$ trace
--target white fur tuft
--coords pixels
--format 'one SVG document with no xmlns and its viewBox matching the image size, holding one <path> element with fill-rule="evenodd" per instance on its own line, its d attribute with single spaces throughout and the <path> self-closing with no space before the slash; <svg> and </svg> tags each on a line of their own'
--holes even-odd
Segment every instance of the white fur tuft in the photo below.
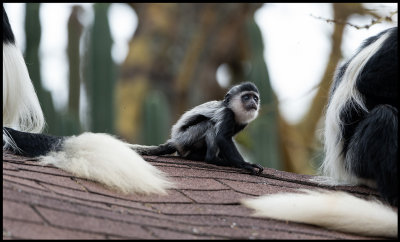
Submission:
<svg viewBox="0 0 400 242">
<path fill-rule="evenodd" d="M 37 97 L 34 88 L 30 79 L 26 65 L 20 50 L 14 44 L 3 44 L 3 126 L 17 129 L 21 131 L 38 133 L 42 131 L 45 125 L 44 117 Z"/>
<path fill-rule="evenodd" d="M 151 194 L 149 193 L 162 194 L 166 194 L 166 189 L 173 187 L 173 183 L 169 181 L 164 173 L 144 160 L 134 151 L 128 147 L 129 144 L 121 141 L 107 134 L 93 133 L 86 132 L 78 136 L 67 137 L 61 151 L 53 152 L 39 158 L 42 164 L 50 164 L 67 171 L 79 177 L 97 181 L 104 184 L 109 187 L 120 191 L 126 194 L 130 193 Z"/>
<path fill-rule="evenodd" d="M 14 44 L 3 44 L 3 127 L 9 127 L 20 131 L 38 133 L 42 131 L 45 125 L 44 117 L 37 97 L 34 88 L 30 79 L 26 65 L 21 52 Z M 14 142 L 3 129 L 3 147 L 11 146 L 13 150 L 18 150 L 18 148 Z"/>
<path fill-rule="evenodd" d="M 339 231 L 360 234 L 368 236 L 398 237 L 398 220 L 397 212 L 377 201 L 367 201 L 344 192 L 335 191 L 333 192 L 321 192 L 306 190 L 301 190 L 305 193 L 286 193 L 267 195 L 258 198 L 242 200 L 242 204 L 250 208 L 255 210 L 254 216 L 263 217 L 267 217 L 282 220 L 298 222 L 316 225 Z"/>
<path fill-rule="evenodd" d="M 341 111 L 345 105 L 349 103 L 367 112 L 362 95 L 357 90 L 355 85 L 357 78 L 367 62 L 380 48 L 383 42 L 387 39 L 391 32 L 388 32 L 356 54 L 350 62 L 344 74 L 333 95 L 327 108 L 325 120 L 324 146 L 325 152 L 325 158 L 320 169 L 323 175 L 333 178 L 331 182 L 333 181 L 337 184 L 347 183 L 350 184 L 359 184 L 363 182 L 347 172 L 348 170 L 345 166 L 344 158 L 342 152 L 343 144 L 340 127 L 344 125 L 340 117 Z M 328 179 L 324 181 L 329 183 Z M 333 182 L 331 185 L 335 185 Z"/>
</svg>

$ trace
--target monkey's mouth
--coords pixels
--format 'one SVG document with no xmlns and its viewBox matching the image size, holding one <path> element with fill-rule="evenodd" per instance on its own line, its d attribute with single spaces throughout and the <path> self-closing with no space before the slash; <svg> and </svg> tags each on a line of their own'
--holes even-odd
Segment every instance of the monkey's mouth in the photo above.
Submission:
<svg viewBox="0 0 400 242">
<path fill-rule="evenodd" d="M 249 105 L 246 107 L 247 111 L 253 111 L 251 110 L 257 111 L 257 105 L 253 104 L 251 105 Z"/>
</svg>

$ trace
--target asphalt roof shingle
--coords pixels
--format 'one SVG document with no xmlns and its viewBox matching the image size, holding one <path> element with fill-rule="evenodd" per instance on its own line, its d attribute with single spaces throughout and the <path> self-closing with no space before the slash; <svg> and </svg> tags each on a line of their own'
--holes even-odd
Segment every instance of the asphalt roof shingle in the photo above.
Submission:
<svg viewBox="0 0 400 242">
<path fill-rule="evenodd" d="M 132 238 L 141 239 L 366 239 L 366 237 L 333 231 L 311 225 L 281 221 L 272 219 L 251 217 L 251 210 L 240 205 L 240 199 L 271 193 L 295 190 L 301 188 L 316 189 L 322 186 L 309 181 L 309 175 L 302 175 L 265 168 L 260 176 L 251 175 L 239 169 L 215 166 L 201 162 L 186 160 L 176 157 L 164 157 L 144 156 L 146 160 L 169 175 L 177 185 L 176 189 L 169 190 L 167 196 L 155 195 L 123 195 L 108 189 L 97 183 L 76 177 L 55 167 L 38 165 L 34 159 L 18 156 L 3 152 L 3 239 L 128 239 Z M 327 189 L 345 190 L 361 197 L 377 196 L 376 191 L 365 187 L 355 187 L 341 186 Z"/>
</svg>

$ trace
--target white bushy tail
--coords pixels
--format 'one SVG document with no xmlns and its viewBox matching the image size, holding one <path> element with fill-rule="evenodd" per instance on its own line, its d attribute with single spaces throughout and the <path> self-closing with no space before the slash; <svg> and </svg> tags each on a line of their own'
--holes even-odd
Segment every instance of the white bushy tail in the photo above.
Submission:
<svg viewBox="0 0 400 242">
<path fill-rule="evenodd" d="M 70 172 L 76 176 L 93 180 L 100 182 L 113 189 L 116 189 L 124 193 L 140 193 L 147 194 L 151 193 L 166 194 L 166 189 L 173 187 L 173 183 L 169 181 L 164 173 L 147 162 L 134 151 L 127 146 L 129 145 L 107 134 L 96 133 L 84 133 L 78 136 L 69 137 L 65 140 L 62 151 L 51 152 L 44 156 L 40 157 L 41 164 L 51 164 L 62 169 Z"/>
<path fill-rule="evenodd" d="M 269 195 L 265 195 L 254 199 L 246 199 L 242 201 L 242 204 L 254 210 L 254 216 L 272 218 L 280 220 L 297 222 L 311 224 L 339 231 L 364 235 L 368 236 L 391 237 L 398 237 L 398 216 L 396 211 L 376 200 L 368 201 L 340 191 L 321 191 L 299 190 L 303 193 L 281 193 Z"/>
</svg>

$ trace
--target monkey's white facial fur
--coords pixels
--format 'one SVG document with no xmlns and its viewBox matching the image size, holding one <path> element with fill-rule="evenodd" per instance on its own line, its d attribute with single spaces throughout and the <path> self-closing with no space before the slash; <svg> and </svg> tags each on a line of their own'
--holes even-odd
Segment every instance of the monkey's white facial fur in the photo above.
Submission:
<svg viewBox="0 0 400 242">
<path fill-rule="evenodd" d="M 259 96 L 256 92 L 250 91 L 246 92 L 243 92 L 236 95 L 232 98 L 230 102 L 229 107 L 235 114 L 235 119 L 237 123 L 242 124 L 247 124 L 254 120 L 258 115 L 259 109 Z"/>
</svg>

